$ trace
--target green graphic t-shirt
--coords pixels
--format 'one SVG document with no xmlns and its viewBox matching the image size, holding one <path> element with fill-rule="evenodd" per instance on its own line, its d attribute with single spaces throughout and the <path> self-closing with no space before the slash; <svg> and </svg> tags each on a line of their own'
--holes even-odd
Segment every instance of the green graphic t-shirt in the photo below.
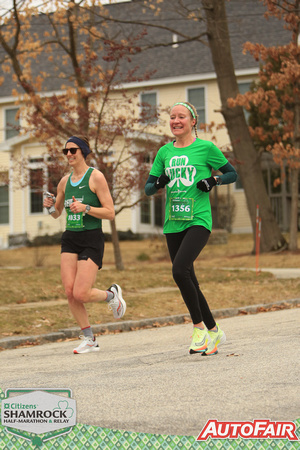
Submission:
<svg viewBox="0 0 300 450">
<path fill-rule="evenodd" d="M 166 203 L 165 214 L 164 233 L 174 233 L 182 231 L 190 226 L 199 225 L 203 226 L 211 231 L 212 225 L 212 220 L 211 209 L 209 199 L 209 194 L 199 190 L 196 185 L 201 179 L 210 177 L 212 169 L 217 170 L 228 162 L 222 152 L 210 141 L 201 140 L 197 138 L 190 146 L 182 148 L 175 148 L 172 141 L 159 149 L 153 164 L 150 174 L 157 177 L 164 173 L 169 176 L 171 181 L 166 185 Z"/>
</svg>

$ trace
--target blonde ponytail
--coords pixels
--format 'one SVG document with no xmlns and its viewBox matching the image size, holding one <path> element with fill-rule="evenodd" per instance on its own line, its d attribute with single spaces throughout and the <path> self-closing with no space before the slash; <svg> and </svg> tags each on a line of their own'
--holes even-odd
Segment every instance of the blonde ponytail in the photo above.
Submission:
<svg viewBox="0 0 300 450">
<path fill-rule="evenodd" d="M 198 138 L 197 126 L 198 122 L 198 116 L 196 108 L 192 104 L 188 102 L 183 102 L 187 105 L 193 110 L 194 114 L 191 114 L 193 119 L 195 119 L 195 125 L 193 126 L 195 133 L 196 138 Z"/>
</svg>

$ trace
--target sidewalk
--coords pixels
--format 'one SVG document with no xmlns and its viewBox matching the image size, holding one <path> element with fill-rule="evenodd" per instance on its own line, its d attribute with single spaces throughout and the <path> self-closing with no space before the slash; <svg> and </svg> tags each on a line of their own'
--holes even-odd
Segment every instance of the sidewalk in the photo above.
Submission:
<svg viewBox="0 0 300 450">
<path fill-rule="evenodd" d="M 73 395 L 77 403 L 77 422 L 115 429 L 140 432 L 197 436 L 209 418 L 224 421 L 263 419 L 278 420 L 297 420 L 300 416 L 299 384 L 300 360 L 299 340 L 300 334 L 300 308 L 295 308 L 276 311 L 236 316 L 220 320 L 220 324 L 226 333 L 227 340 L 216 356 L 208 357 L 188 354 L 192 325 L 186 324 L 139 330 L 130 332 L 99 336 L 100 351 L 83 355 L 73 355 L 72 350 L 78 342 L 66 341 L 0 352 L 1 378 L 0 389 L 13 388 L 36 388 L 40 387 L 72 389 Z"/>
<path fill-rule="evenodd" d="M 275 277 L 279 279 L 283 279 L 300 278 L 300 269 L 298 268 L 258 268 L 259 272 L 265 272 L 272 273 Z M 222 270 L 230 270 L 234 271 L 239 270 L 256 271 L 256 269 L 252 268 L 222 268 Z"/>
</svg>

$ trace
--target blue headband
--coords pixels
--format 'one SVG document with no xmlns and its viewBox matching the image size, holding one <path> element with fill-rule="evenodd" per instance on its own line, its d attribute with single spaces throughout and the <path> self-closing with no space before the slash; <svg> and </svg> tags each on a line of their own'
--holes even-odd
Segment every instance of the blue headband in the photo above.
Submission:
<svg viewBox="0 0 300 450">
<path fill-rule="evenodd" d="M 91 151 L 89 147 L 86 142 L 79 138 L 75 136 L 73 136 L 69 138 L 66 143 L 71 142 L 72 142 L 78 145 L 82 151 L 85 159 L 89 153 L 90 155 Z"/>
<path fill-rule="evenodd" d="M 193 118 L 196 119 L 196 117 L 194 112 L 192 108 L 187 104 L 183 102 L 178 102 L 174 104 L 173 107 L 177 105 L 181 105 L 185 107 L 190 111 Z"/>
</svg>

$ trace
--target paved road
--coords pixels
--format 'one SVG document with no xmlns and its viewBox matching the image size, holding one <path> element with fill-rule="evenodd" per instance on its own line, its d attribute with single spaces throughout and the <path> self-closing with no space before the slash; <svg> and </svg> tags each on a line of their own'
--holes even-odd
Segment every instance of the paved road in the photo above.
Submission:
<svg viewBox="0 0 300 450">
<path fill-rule="evenodd" d="M 189 355 L 187 351 L 190 343 L 191 324 L 178 325 L 99 336 L 100 352 L 76 356 L 71 352 L 77 341 L 58 342 L 31 347 L 7 350 L 0 353 L 0 386 L 3 390 L 7 388 L 71 388 L 77 403 L 77 422 L 114 429 L 150 433 L 186 435 L 197 436 L 208 419 L 229 420 L 249 420 L 266 418 L 274 420 L 294 420 L 300 418 L 299 373 L 300 352 L 299 348 L 300 326 L 300 308 L 284 310 L 222 319 L 221 324 L 227 335 L 227 342 L 221 347 L 218 355 L 211 357 Z"/>
</svg>

